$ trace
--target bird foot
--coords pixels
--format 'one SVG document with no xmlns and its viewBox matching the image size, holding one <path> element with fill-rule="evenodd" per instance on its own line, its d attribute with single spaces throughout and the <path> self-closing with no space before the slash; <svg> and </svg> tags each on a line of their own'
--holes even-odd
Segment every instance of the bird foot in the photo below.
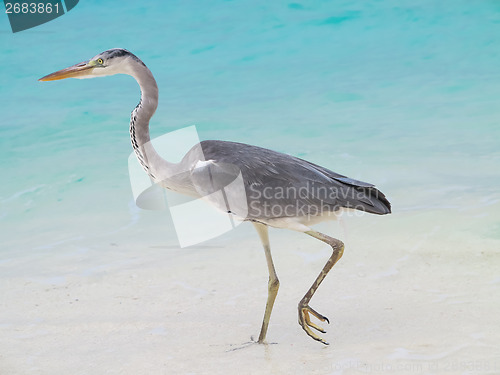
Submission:
<svg viewBox="0 0 500 375">
<path fill-rule="evenodd" d="M 322 333 L 327 333 L 324 329 L 312 322 L 311 322 L 309 313 L 311 314 L 321 321 L 325 321 L 329 324 L 328 318 L 320 314 L 311 308 L 307 305 L 299 305 L 298 311 L 299 313 L 299 323 L 304 330 L 309 336 L 315 340 L 320 342 L 326 345 L 330 344 L 310 329 L 313 328 Z"/>
</svg>

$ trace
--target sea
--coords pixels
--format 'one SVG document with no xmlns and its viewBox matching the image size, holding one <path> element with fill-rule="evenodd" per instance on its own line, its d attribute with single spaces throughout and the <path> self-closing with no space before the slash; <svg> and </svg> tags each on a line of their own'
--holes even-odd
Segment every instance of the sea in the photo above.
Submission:
<svg viewBox="0 0 500 375">
<path fill-rule="evenodd" d="M 394 216 L 401 214 L 397 233 L 414 233 L 416 222 L 420 224 L 419 234 L 431 231 L 437 226 L 444 237 L 469 233 L 476 243 L 500 244 L 500 3 L 486 0 L 352 1 L 114 1 L 84 0 L 67 14 L 43 25 L 12 34 L 6 14 L 0 16 L 1 85 L 0 156 L 1 163 L 0 206 L 0 262 L 21 256 L 28 261 L 42 251 L 45 255 L 106 244 L 153 241 L 175 248 L 178 244 L 167 209 L 157 213 L 138 208 L 133 198 L 127 161 L 131 151 L 128 128 L 130 113 L 139 100 L 139 89 L 132 77 L 121 75 L 91 80 L 37 81 L 41 76 L 90 58 L 100 52 L 115 47 L 126 48 L 140 57 L 155 75 L 160 91 L 159 107 L 150 124 L 152 138 L 195 124 L 200 139 L 230 140 L 262 146 L 303 158 L 345 175 L 375 184 L 392 202 Z M 403 218 L 416 218 L 405 226 Z"/>
</svg>

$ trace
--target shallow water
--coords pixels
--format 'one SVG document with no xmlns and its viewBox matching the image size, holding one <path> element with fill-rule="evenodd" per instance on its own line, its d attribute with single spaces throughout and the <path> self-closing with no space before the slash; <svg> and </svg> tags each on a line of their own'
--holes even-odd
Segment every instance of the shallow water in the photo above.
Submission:
<svg viewBox="0 0 500 375">
<path fill-rule="evenodd" d="M 43 84 L 36 81 L 40 76 L 118 45 L 132 50 L 147 63 L 158 79 L 161 94 L 159 110 L 151 124 L 153 136 L 195 123 L 202 139 L 234 140 L 269 147 L 315 161 L 341 173 L 376 184 L 394 200 L 394 210 L 451 206 L 463 209 L 462 202 L 481 201 L 486 210 L 497 202 L 500 128 L 497 123 L 498 57 L 496 53 L 499 9 L 493 1 L 478 5 L 463 1 L 447 7 L 431 1 L 400 6 L 389 2 L 370 4 L 346 2 L 340 5 L 286 3 L 222 2 L 216 6 L 193 3 L 157 3 L 145 6 L 124 2 L 104 7 L 90 1 L 51 23 L 17 34 L 10 34 L 4 24 L 1 45 L 3 57 L 2 81 L 4 104 L 1 131 L 2 184 L 0 217 L 6 225 L 15 222 L 32 232 L 30 223 L 69 213 L 119 212 L 117 218 L 127 215 L 124 202 L 130 199 L 125 156 L 130 152 L 127 129 L 129 113 L 138 99 L 138 89 L 130 77 L 118 76 L 97 80 L 72 80 Z"/>
<path fill-rule="evenodd" d="M 120 46 L 137 54 L 154 73 L 160 88 L 160 106 L 150 125 L 153 137 L 196 123 L 201 139 L 222 139 L 254 144 L 299 156 L 351 177 L 376 184 L 391 199 L 394 214 L 389 217 L 350 218 L 338 227 L 326 227 L 356 247 L 356 236 L 371 236 L 376 251 L 392 245 L 386 265 L 382 258 L 378 269 L 352 264 L 374 282 L 388 279 L 411 288 L 415 279 L 399 279 L 405 271 L 417 278 L 429 258 L 451 277 L 442 286 L 456 283 L 454 272 L 469 272 L 464 264 L 470 255 L 473 279 L 478 294 L 449 291 L 433 292 L 432 285 L 417 287 L 416 298 L 439 300 L 481 306 L 498 293 L 498 251 L 500 243 L 500 163 L 499 88 L 500 6 L 495 2 L 444 1 L 376 2 L 349 1 L 304 3 L 237 1 L 201 3 L 192 1 L 144 2 L 110 1 L 105 3 L 87 0 L 59 19 L 22 33 L 12 34 L 5 18 L 0 25 L 2 119 L 0 125 L 0 152 L 2 180 L 0 187 L 0 218 L 1 232 L 0 263 L 2 284 L 13 289 L 32 282 L 63 288 L 76 280 L 84 285 L 87 279 L 122 273 L 138 264 L 142 251 L 169 264 L 191 255 L 198 263 L 206 251 L 224 257 L 213 248 L 232 246 L 233 241 L 256 244 L 251 229 L 241 228 L 181 255 L 176 252 L 177 241 L 167 212 L 140 211 L 133 203 L 126 162 L 131 150 L 128 132 L 129 113 L 139 101 L 139 90 L 132 78 L 126 76 L 41 83 L 37 79 L 53 71 L 87 59 L 104 50 Z M 461 343 L 432 344 L 430 349 L 404 348 L 393 335 L 388 339 L 387 360 L 430 361 L 449 352 L 463 356 Z M 337 364 L 317 373 L 355 373 L 364 354 L 348 351 L 358 345 L 344 337 L 348 344 Z M 499 333 L 473 327 L 470 321 L 468 346 L 477 331 L 497 337 Z M 304 261 L 317 262 L 305 247 L 295 255 Z M 471 359 L 486 360 L 471 349 Z M 319 259 L 308 279 L 322 267 Z M 284 330 L 281 342 L 293 342 Z M 12 369 L 28 368 L 13 360 Z M 453 268 L 456 250 L 461 261 Z M 372 245 L 361 241 L 358 250 Z"/>
</svg>

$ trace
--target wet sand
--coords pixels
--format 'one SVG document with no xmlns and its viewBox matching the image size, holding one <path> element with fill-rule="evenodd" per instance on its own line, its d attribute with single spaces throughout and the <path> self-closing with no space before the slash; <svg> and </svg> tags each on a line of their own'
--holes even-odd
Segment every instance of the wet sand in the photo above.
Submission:
<svg viewBox="0 0 500 375">
<path fill-rule="evenodd" d="M 308 338 L 297 323 L 297 305 L 331 253 L 327 246 L 303 234 L 282 230 L 271 230 L 272 249 L 281 285 L 269 328 L 267 345 L 247 344 L 258 336 L 267 294 L 267 269 L 259 241 L 251 225 L 247 224 L 202 246 L 179 249 L 171 238 L 153 229 L 158 213 L 143 216 L 140 227 L 123 236 L 124 243 L 110 243 L 112 235 L 98 243 L 82 246 L 61 244 L 38 251 L 37 256 L 13 257 L 2 262 L 1 305 L 0 374 L 206 374 L 229 373 L 252 374 L 356 374 L 360 373 L 429 374 L 494 374 L 500 371 L 500 327 L 498 290 L 500 286 L 498 240 L 481 238 L 470 228 L 468 216 L 442 211 L 427 212 L 403 212 L 390 216 L 345 217 L 339 222 L 322 224 L 317 228 L 342 239 L 346 245 L 345 255 L 328 276 L 311 301 L 311 306 L 331 320 L 323 336 L 331 345 L 325 346 Z"/>
</svg>

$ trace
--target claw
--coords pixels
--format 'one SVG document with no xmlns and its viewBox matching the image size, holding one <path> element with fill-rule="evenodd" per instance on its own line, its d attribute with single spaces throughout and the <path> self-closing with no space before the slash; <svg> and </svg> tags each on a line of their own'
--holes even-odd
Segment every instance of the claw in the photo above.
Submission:
<svg viewBox="0 0 500 375">
<path fill-rule="evenodd" d="M 307 310 L 313 315 L 321 321 L 325 321 L 329 324 L 330 323 L 328 318 L 320 314 L 313 309 L 308 306 L 306 306 Z"/>
<path fill-rule="evenodd" d="M 311 322 L 309 314 L 311 314 L 317 318 L 321 321 L 326 321 L 329 325 L 329 320 L 324 316 L 318 313 L 307 305 L 305 306 L 299 306 L 299 323 L 308 335 L 315 340 L 320 342 L 326 345 L 329 345 L 329 343 L 312 331 L 311 328 L 313 328 L 318 331 L 322 333 L 327 333 L 324 329 L 312 322 Z"/>
</svg>

